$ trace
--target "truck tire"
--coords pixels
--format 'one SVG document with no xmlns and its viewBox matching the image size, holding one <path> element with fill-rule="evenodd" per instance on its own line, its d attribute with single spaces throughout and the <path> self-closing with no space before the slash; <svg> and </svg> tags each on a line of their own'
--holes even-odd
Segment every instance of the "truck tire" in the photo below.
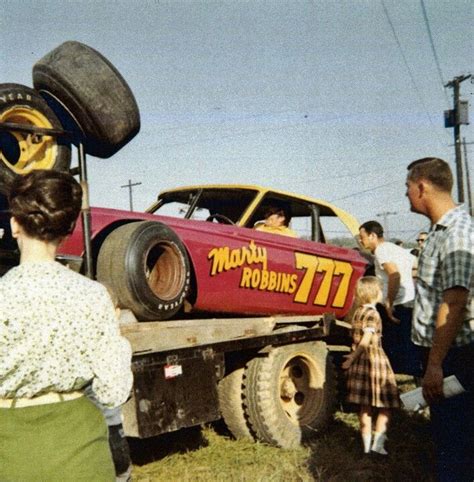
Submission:
<svg viewBox="0 0 474 482">
<path fill-rule="evenodd" d="M 264 442 L 286 448 L 294 448 L 305 442 L 317 432 L 324 428 L 334 413 L 336 400 L 336 383 L 335 372 L 325 342 L 310 342 L 279 347 L 272 350 L 267 356 L 254 358 L 248 363 L 244 380 L 245 410 L 257 438 Z"/>
<path fill-rule="evenodd" d="M 25 174 L 34 169 L 47 169 L 68 170 L 71 160 L 71 152 L 69 143 L 56 137 L 39 135 L 26 132 L 0 130 L 0 193 L 7 194 L 13 180 L 19 175 Z M 14 123 L 43 128 L 63 129 L 61 124 L 56 116 L 41 96 L 31 88 L 18 84 L 10 83 L 0 84 L 0 123 Z"/>
<path fill-rule="evenodd" d="M 190 283 L 190 269 L 188 257 L 184 246 L 177 235 L 167 226 L 159 222 L 144 221 L 131 223 L 119 227 L 109 234 L 100 249 L 97 262 L 97 280 L 109 286 L 117 296 L 121 307 L 130 309 L 139 320 L 165 320 L 171 318 L 183 305 Z"/>
<path fill-rule="evenodd" d="M 222 416 L 227 427 L 232 434 L 237 439 L 246 439 L 254 441 L 255 438 L 250 428 L 250 425 L 244 409 L 243 392 L 243 386 L 244 368 L 237 368 L 219 381 L 218 390 L 219 403 Z"/>
<path fill-rule="evenodd" d="M 51 103 L 53 110 L 59 101 L 80 127 L 84 135 L 84 148 L 88 154 L 102 158 L 108 158 L 114 154 L 137 134 L 140 128 L 140 119 L 138 107 L 131 89 L 116 68 L 101 54 L 87 45 L 74 41 L 67 41 L 48 53 L 33 66 L 33 84 L 36 89 L 52 97 L 55 102 Z"/>
</svg>

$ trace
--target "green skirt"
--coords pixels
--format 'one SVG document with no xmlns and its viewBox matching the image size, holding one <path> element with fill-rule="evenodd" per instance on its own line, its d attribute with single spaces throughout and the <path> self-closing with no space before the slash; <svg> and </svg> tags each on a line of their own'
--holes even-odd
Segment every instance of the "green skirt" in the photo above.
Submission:
<svg viewBox="0 0 474 482">
<path fill-rule="evenodd" d="M 57 403 L 20 408 L 0 408 L 0 482 L 75 482 L 79 481 L 98 482 L 115 482 L 115 473 L 108 443 L 108 432 L 102 413 L 88 398 L 82 397 L 74 400 Z"/>
</svg>

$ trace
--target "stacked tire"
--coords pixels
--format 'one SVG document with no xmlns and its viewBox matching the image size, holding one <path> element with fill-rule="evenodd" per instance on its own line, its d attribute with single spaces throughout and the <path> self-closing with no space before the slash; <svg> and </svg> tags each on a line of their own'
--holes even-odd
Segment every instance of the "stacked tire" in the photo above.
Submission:
<svg viewBox="0 0 474 482">
<path fill-rule="evenodd" d="M 7 194 L 10 186 L 15 177 L 37 169 L 47 169 L 68 170 L 71 162 L 71 145 L 82 143 L 86 153 L 99 158 L 111 157 L 137 134 L 140 128 L 140 118 L 137 103 L 127 83 L 115 67 L 101 54 L 87 45 L 72 40 L 62 44 L 40 59 L 33 67 L 33 89 L 24 85 L 9 83 L 0 85 L 0 172 L 0 193 Z M 15 129 L 9 124 L 21 124 L 25 129 Z M 68 131 L 67 135 L 60 134 L 64 129 Z"/>
</svg>

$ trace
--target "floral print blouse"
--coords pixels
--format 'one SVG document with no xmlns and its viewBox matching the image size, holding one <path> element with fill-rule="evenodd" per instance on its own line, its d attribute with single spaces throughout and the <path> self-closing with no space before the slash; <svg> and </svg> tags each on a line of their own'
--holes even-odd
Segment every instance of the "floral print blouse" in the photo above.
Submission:
<svg viewBox="0 0 474 482">
<path fill-rule="evenodd" d="M 53 261 L 40 262 L 26 262 L 6 273 L 0 280 L 0 397 L 5 398 L 33 397 L 48 392 L 67 392 L 81 389 L 92 380 L 92 392 L 98 401 L 109 407 L 119 406 L 129 397 L 133 379 L 131 369 L 131 347 L 127 340 L 121 336 L 112 301 L 105 287 Z"/>
</svg>

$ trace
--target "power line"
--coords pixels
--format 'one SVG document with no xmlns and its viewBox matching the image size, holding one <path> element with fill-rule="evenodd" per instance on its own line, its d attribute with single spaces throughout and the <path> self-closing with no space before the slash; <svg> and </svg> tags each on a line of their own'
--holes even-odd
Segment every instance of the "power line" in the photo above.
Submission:
<svg viewBox="0 0 474 482">
<path fill-rule="evenodd" d="M 424 0 L 420 0 L 421 5 L 425 24 L 427 29 L 431 47 L 435 61 L 438 73 L 445 97 L 446 103 L 449 109 L 449 100 L 447 94 L 443 77 L 439 61 L 435 47 L 428 18 L 424 2 Z"/>
<path fill-rule="evenodd" d="M 389 13 L 383 0 L 380 0 L 388 23 L 390 27 L 392 32 L 404 63 L 408 73 L 414 90 L 417 96 L 419 101 L 425 112 L 429 121 L 435 132 L 441 145 L 444 145 L 443 141 L 439 137 L 435 126 L 429 114 L 422 97 L 420 90 L 419 90 L 415 81 L 413 72 L 409 65 L 400 42 L 399 38 L 397 34 Z"/>
<path fill-rule="evenodd" d="M 337 198 L 330 200 L 330 202 L 338 201 L 341 200 L 351 198 L 358 195 L 373 191 L 389 185 L 392 185 L 400 182 L 398 179 L 397 181 L 393 181 L 388 183 L 377 186 L 361 191 L 354 193 L 351 194 L 343 197 Z"/>
<path fill-rule="evenodd" d="M 383 217 L 383 228 L 385 232 L 386 237 L 389 238 L 389 237 L 388 216 L 395 215 L 396 215 L 399 213 L 395 211 L 384 211 L 380 213 L 378 213 L 374 216 L 379 217 L 379 216 Z"/>
<path fill-rule="evenodd" d="M 128 188 L 129 192 L 129 199 L 130 211 L 134 212 L 133 211 L 133 199 L 132 190 L 134 186 L 137 186 L 143 184 L 140 182 L 131 183 L 133 182 L 129 179 L 128 184 L 120 186 L 122 188 Z"/>
</svg>

